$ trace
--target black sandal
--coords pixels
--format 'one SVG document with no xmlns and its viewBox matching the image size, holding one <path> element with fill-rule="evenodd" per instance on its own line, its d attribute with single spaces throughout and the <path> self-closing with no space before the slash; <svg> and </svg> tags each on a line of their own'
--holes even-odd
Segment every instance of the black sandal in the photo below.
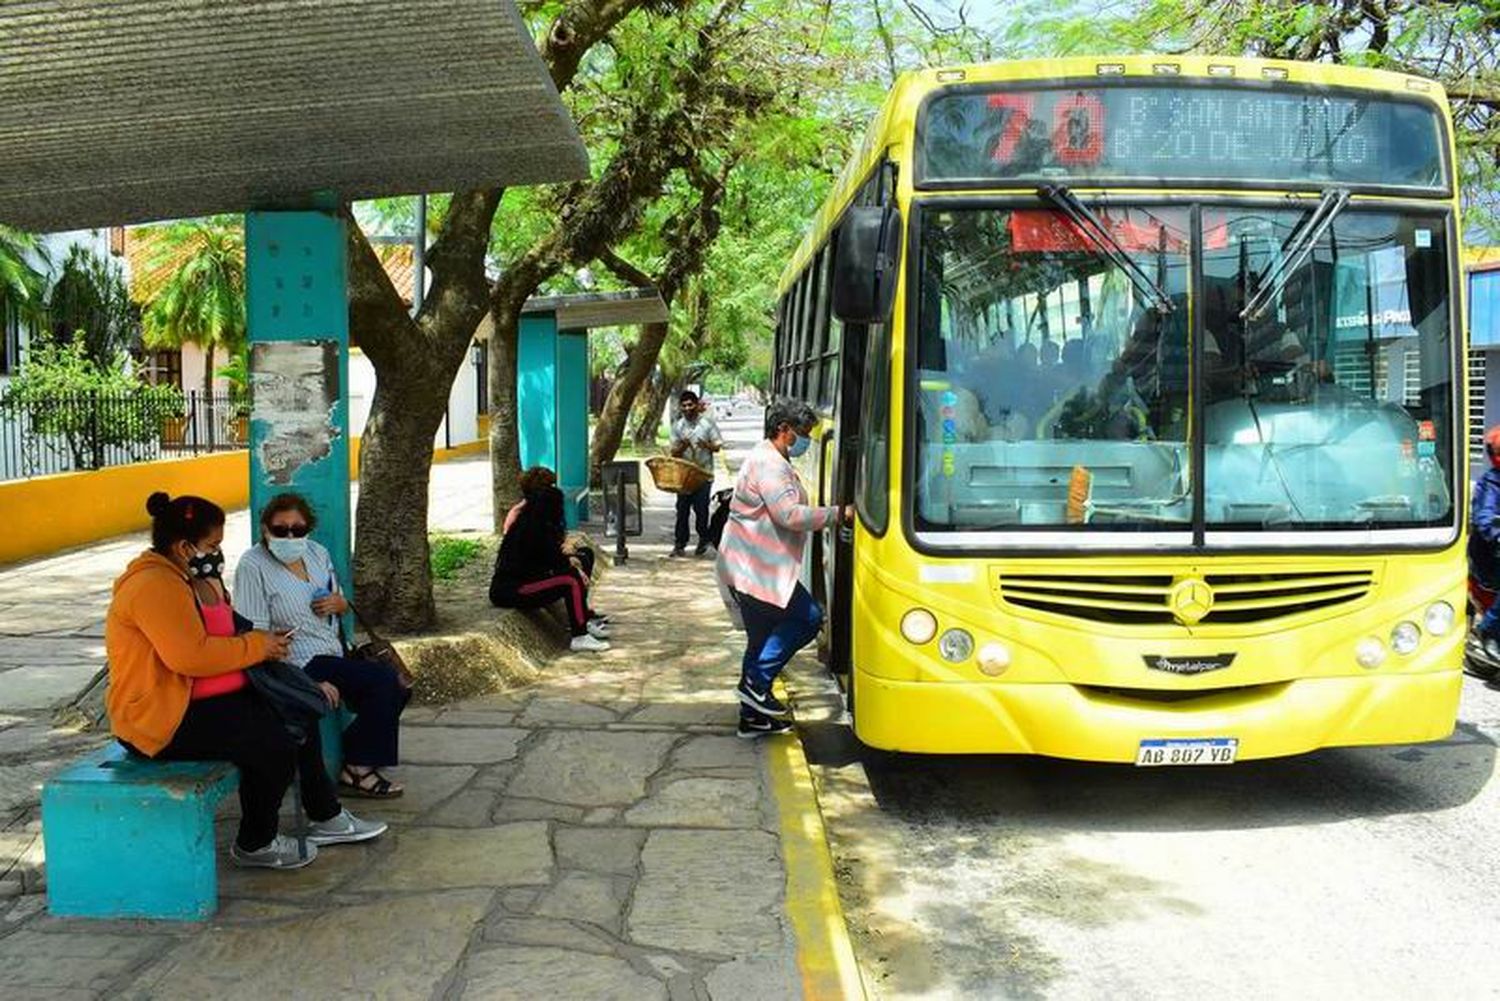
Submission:
<svg viewBox="0 0 1500 1001">
<path fill-rule="evenodd" d="M 379 799 L 393 799 L 404 795 L 404 788 L 396 787 L 376 769 L 372 769 L 361 775 L 356 775 L 347 764 L 341 770 L 339 778 L 339 787 L 342 792 L 356 798 Z"/>
</svg>

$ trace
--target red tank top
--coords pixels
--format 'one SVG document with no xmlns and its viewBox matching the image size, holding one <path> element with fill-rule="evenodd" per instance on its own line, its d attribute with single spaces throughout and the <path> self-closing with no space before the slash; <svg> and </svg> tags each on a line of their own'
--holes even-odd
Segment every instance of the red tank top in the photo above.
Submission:
<svg viewBox="0 0 1500 1001">
<path fill-rule="evenodd" d="M 193 678 L 190 700 L 198 700 L 238 691 L 246 686 L 247 680 L 243 671 L 234 671 L 216 676 Z M 233 608 L 225 601 L 214 605 L 199 605 L 207 633 L 211 636 L 222 637 L 231 637 L 235 635 Z"/>
</svg>

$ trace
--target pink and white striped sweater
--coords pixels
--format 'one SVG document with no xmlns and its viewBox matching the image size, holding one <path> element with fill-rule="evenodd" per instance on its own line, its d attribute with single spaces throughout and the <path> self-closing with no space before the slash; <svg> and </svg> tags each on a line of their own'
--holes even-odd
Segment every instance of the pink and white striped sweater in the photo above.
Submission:
<svg viewBox="0 0 1500 1001">
<path fill-rule="evenodd" d="M 762 440 L 751 452 L 740 471 L 731 502 L 729 518 L 721 539 L 717 569 L 722 582 L 736 591 L 783 608 L 787 606 L 796 587 L 809 531 L 818 531 L 837 520 L 838 508 L 809 506 L 807 493 L 790 462 L 767 440 Z"/>
</svg>

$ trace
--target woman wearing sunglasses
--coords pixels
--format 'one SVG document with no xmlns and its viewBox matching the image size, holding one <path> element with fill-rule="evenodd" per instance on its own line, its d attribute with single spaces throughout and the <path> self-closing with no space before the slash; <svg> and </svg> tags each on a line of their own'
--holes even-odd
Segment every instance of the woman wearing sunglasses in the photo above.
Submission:
<svg viewBox="0 0 1500 1001">
<path fill-rule="evenodd" d="M 336 700 L 346 702 L 357 717 L 343 734 L 345 763 L 338 779 L 346 795 L 392 799 L 405 791 L 378 770 L 398 764 L 399 717 L 410 696 L 394 669 L 382 662 L 362 661 L 346 657 L 340 617 L 348 610 L 327 549 L 309 537 L 317 522 L 308 501 L 296 493 L 285 493 L 272 498 L 260 515 L 261 541 L 241 558 L 235 577 L 238 611 L 259 628 L 290 634 L 290 648 L 284 660 L 302 668 Z"/>
</svg>

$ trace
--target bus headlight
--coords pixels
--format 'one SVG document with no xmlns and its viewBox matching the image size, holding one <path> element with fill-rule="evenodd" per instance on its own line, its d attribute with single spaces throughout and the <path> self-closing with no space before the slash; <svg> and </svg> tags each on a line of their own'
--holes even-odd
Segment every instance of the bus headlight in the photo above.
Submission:
<svg viewBox="0 0 1500 1001">
<path fill-rule="evenodd" d="M 1006 646 L 998 642 L 988 642 L 980 648 L 977 657 L 980 669 L 985 675 L 996 676 L 1002 674 L 1011 664 L 1011 653 Z"/>
<path fill-rule="evenodd" d="M 1390 638 L 1390 646 L 1397 654 L 1408 655 L 1414 652 L 1419 645 L 1421 633 L 1419 627 L 1414 623 L 1408 621 L 1397 624 L 1392 630 Z"/>
<path fill-rule="evenodd" d="M 936 635 L 938 624 L 933 614 L 926 609 L 914 608 L 905 613 L 900 622 L 900 631 L 907 641 L 915 645 L 922 645 L 930 641 Z"/>
<path fill-rule="evenodd" d="M 1386 659 L 1386 647 L 1378 638 L 1368 637 L 1359 641 L 1355 649 L 1355 657 L 1358 664 L 1362 667 L 1368 669 L 1378 668 Z"/>
<path fill-rule="evenodd" d="M 1434 603 L 1427 608 L 1424 617 L 1424 626 L 1427 632 L 1434 636 L 1443 636 L 1451 630 L 1455 621 L 1455 612 L 1452 606 L 1446 602 L 1439 601 Z"/>
<path fill-rule="evenodd" d="M 944 659 L 956 663 L 961 662 L 969 658 L 973 652 L 974 646 L 972 636 L 964 630 L 955 628 L 944 632 L 939 641 L 939 652 Z"/>
</svg>

